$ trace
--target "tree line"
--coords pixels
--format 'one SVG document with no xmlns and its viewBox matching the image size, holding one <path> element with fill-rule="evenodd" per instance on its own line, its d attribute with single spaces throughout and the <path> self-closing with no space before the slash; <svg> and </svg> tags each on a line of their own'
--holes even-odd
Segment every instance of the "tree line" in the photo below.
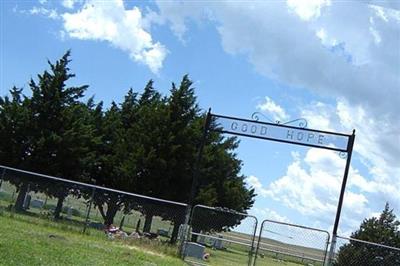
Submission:
<svg viewBox="0 0 400 266">
<path fill-rule="evenodd" d="M 383 247 L 378 244 L 396 248 L 400 248 L 400 222 L 387 202 L 379 217 L 372 217 L 364 220 L 358 229 L 351 234 L 350 238 L 376 243 L 377 245 L 373 245 L 351 240 L 347 244 L 340 246 L 336 259 L 333 265 L 336 266 L 359 265 L 368 265 L 391 266 L 400 265 L 400 251 Z"/>
<path fill-rule="evenodd" d="M 69 69 L 70 57 L 70 50 L 55 62 L 47 62 L 50 68 L 29 81 L 29 93 L 27 94 L 20 88 L 13 87 L 7 95 L 0 97 L 0 162 L 5 165 L 114 189 L 181 202 L 188 202 L 192 180 L 192 171 L 198 147 L 200 143 L 206 113 L 200 109 L 191 80 L 186 74 L 179 84 L 172 83 L 169 95 L 165 96 L 155 89 L 152 79 L 147 83 L 141 94 L 129 89 L 121 103 L 113 102 L 106 108 L 102 101 L 98 102 L 92 97 L 87 99 L 84 95 L 89 86 L 68 86 L 69 81 L 76 76 Z M 216 132 L 210 132 L 205 140 L 204 155 L 200 167 L 200 176 L 194 202 L 212 206 L 221 206 L 245 213 L 253 205 L 255 196 L 254 189 L 248 188 L 244 182 L 245 176 L 240 174 L 242 163 L 235 152 L 240 142 L 234 137 L 226 137 Z M 174 222 L 176 232 L 183 217 L 178 217 L 159 207 L 146 205 L 139 202 L 133 203 L 126 198 L 114 193 L 95 193 L 94 204 L 99 210 L 106 225 L 112 224 L 116 214 L 120 209 L 128 212 L 133 209 L 138 210 L 145 216 L 145 230 L 149 230 L 153 216 L 157 215 Z M 67 196 L 74 192 L 76 197 L 89 197 L 88 193 L 77 192 L 72 189 L 44 182 L 31 183 L 17 175 L 7 175 L 3 177 L 17 187 L 18 195 L 14 206 L 17 211 L 22 210 L 23 201 L 28 191 L 38 191 L 58 200 L 54 213 L 55 218 L 60 218 L 63 203 Z M 210 127 L 218 127 L 213 120 Z"/>
</svg>

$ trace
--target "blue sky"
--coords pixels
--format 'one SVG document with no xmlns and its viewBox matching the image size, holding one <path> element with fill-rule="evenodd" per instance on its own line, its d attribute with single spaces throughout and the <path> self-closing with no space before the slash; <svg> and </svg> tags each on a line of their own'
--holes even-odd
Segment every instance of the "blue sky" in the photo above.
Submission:
<svg viewBox="0 0 400 266">
<path fill-rule="evenodd" d="M 398 160 L 400 153 L 400 124 L 397 113 L 400 102 L 400 6 L 393 1 L 337 2 L 327 0 L 262 2 L 238 1 L 195 1 L 189 2 L 171 1 L 87 1 L 81 0 L 51 1 L 2 1 L 1 6 L 1 51 L 0 92 L 2 96 L 14 85 L 27 88 L 27 82 L 45 69 L 47 59 L 54 61 L 68 49 L 72 50 L 71 70 L 78 75 L 70 84 L 90 84 L 87 95 L 106 102 L 120 101 L 130 87 L 139 93 L 149 79 L 154 79 L 156 88 L 167 95 L 173 81 L 178 83 L 184 74 L 188 73 L 193 81 L 201 108 L 211 107 L 214 113 L 249 118 L 256 110 L 272 120 L 283 122 L 302 117 L 308 120 L 310 128 L 350 133 L 354 127 L 357 132 L 355 148 L 340 228 L 341 234 L 347 234 L 356 228 L 364 218 L 375 215 L 382 210 L 386 201 L 390 202 L 396 213 L 400 216 L 400 171 Z M 269 218 L 331 230 L 345 162 L 334 152 L 243 138 L 238 153 L 243 162 L 243 171 L 249 186 L 255 187 L 258 195 L 254 208 L 250 212 L 261 219 Z"/>
</svg>

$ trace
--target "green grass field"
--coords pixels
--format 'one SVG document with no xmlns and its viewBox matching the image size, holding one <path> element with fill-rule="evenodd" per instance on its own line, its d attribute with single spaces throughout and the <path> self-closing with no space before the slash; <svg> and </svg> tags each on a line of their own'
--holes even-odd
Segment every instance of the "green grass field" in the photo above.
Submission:
<svg viewBox="0 0 400 266">
<path fill-rule="evenodd" d="M 102 234 L 97 234 L 85 235 L 73 230 L 63 223 L 55 223 L 35 217 L 10 213 L 3 211 L 0 215 L 0 265 L 144 265 L 148 266 L 159 265 L 185 265 L 181 260 L 170 255 L 167 255 L 156 246 L 149 244 L 139 247 L 135 244 L 118 241 L 110 241 Z"/>
<path fill-rule="evenodd" d="M 137 240 L 108 240 L 103 231 L 88 227 L 86 234 L 82 234 L 87 209 L 87 201 L 70 196 L 65 200 L 64 204 L 76 210 L 68 220 L 65 211 L 62 220 L 53 221 L 51 210 L 56 205 L 56 200 L 39 193 L 30 192 L 32 199 L 42 200 L 47 203 L 41 208 L 30 207 L 26 212 L 17 214 L 11 211 L 10 207 L 15 202 L 16 196 L 15 188 L 7 182 L 3 182 L 0 192 L 0 265 L 150 265 L 188 265 L 177 258 L 177 246 L 167 244 L 168 238 L 162 237 L 158 240 L 141 239 Z M 211 255 L 208 261 L 198 261 L 200 265 L 231 266 L 247 265 L 248 259 L 249 246 L 225 242 L 225 250 L 205 249 Z M 287 265 L 292 266 L 307 265 L 307 262 L 294 258 L 261 251 L 257 261 L 257 266 Z M 130 232 L 134 231 L 137 221 L 141 220 L 143 225 L 144 218 L 139 212 L 135 211 L 125 217 L 124 230 Z M 153 217 L 152 232 L 162 229 L 170 233 L 172 228 L 172 222 L 164 221 L 159 217 Z M 237 232 L 226 232 L 221 234 L 227 239 L 240 240 L 250 245 L 251 239 L 249 235 Z M 90 214 L 89 218 L 91 222 L 103 223 L 95 207 Z M 114 221 L 117 226 L 124 215 L 119 210 Z M 263 238 L 263 243 L 278 244 L 282 246 L 282 243 Z M 309 252 L 310 250 L 302 249 Z"/>
</svg>

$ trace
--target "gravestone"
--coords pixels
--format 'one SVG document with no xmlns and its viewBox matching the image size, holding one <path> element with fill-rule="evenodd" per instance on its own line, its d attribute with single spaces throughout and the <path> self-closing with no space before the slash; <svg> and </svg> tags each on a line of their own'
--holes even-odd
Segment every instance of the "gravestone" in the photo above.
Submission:
<svg viewBox="0 0 400 266">
<path fill-rule="evenodd" d="M 104 224 L 99 222 L 90 222 L 89 225 L 89 227 L 94 228 L 98 230 L 104 230 L 105 228 Z"/>
<path fill-rule="evenodd" d="M 44 205 L 44 201 L 36 199 L 34 199 L 33 201 L 32 199 L 30 206 L 34 208 L 42 208 Z"/>
<path fill-rule="evenodd" d="M 213 246 L 214 248 L 219 250 L 224 249 L 223 242 L 223 236 L 219 235 L 218 236 L 219 239 L 215 239 L 213 243 Z"/>
<path fill-rule="evenodd" d="M 203 245 L 205 245 L 205 236 L 203 235 L 201 235 L 198 237 L 198 241 L 197 242 Z"/>
<path fill-rule="evenodd" d="M 168 237 L 169 236 L 169 232 L 167 230 L 163 229 L 158 229 L 157 232 L 157 234 L 161 236 Z"/>
<path fill-rule="evenodd" d="M 72 212 L 73 208 L 71 207 L 67 207 L 67 219 L 71 219 L 72 217 Z"/>
<path fill-rule="evenodd" d="M 202 245 L 197 243 L 191 242 L 187 242 L 185 248 L 185 256 L 196 258 L 202 260 L 204 255 L 205 247 Z"/>
</svg>

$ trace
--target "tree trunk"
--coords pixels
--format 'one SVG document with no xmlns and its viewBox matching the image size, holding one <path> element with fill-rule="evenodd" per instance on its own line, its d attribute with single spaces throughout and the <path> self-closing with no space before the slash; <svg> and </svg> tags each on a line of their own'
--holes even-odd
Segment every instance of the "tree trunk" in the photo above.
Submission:
<svg viewBox="0 0 400 266">
<path fill-rule="evenodd" d="M 144 226 L 143 231 L 143 232 L 150 233 L 151 229 L 152 222 L 153 216 L 154 215 L 152 211 L 150 211 L 146 213 Z"/>
<path fill-rule="evenodd" d="M 60 196 L 59 198 L 58 196 L 58 199 L 56 207 L 54 211 L 54 219 L 60 219 L 61 217 L 62 208 L 63 206 L 63 202 L 65 198 L 64 196 Z"/>
<path fill-rule="evenodd" d="M 21 211 L 25 210 L 23 208 L 24 201 L 29 189 L 29 184 L 26 182 L 22 182 L 19 188 L 19 192 L 15 203 L 15 210 L 17 211 Z"/>
<path fill-rule="evenodd" d="M 174 222 L 173 230 L 171 235 L 170 244 L 175 244 L 177 240 L 179 231 L 179 228 L 181 224 L 176 222 Z"/>
<path fill-rule="evenodd" d="M 114 218 L 119 208 L 119 206 L 116 201 L 117 200 L 111 200 L 107 205 L 107 209 L 104 220 L 104 225 L 109 226 L 113 224 L 114 220 Z"/>
</svg>

